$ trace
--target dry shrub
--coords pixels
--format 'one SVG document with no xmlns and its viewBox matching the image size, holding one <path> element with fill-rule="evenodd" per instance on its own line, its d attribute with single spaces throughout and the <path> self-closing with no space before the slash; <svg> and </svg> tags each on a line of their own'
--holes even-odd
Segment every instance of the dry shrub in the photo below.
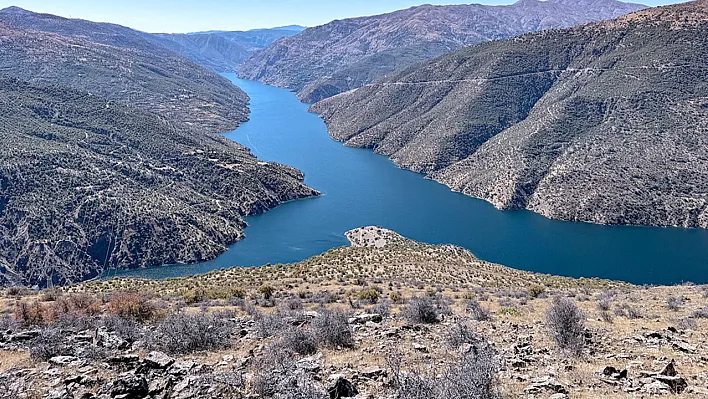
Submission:
<svg viewBox="0 0 708 399">
<path fill-rule="evenodd" d="M 479 335 L 464 337 L 469 346 L 463 350 L 458 360 L 443 367 L 437 364 L 426 369 L 415 369 L 403 370 L 403 357 L 399 352 L 395 352 L 387 358 L 388 367 L 391 373 L 391 382 L 395 399 L 496 399 L 501 398 L 496 375 L 500 368 L 498 351 L 488 343 L 486 339 Z"/>
<path fill-rule="evenodd" d="M 312 320 L 312 326 L 316 336 L 321 343 L 327 346 L 331 347 L 354 348 L 354 343 L 353 332 L 351 327 L 348 323 L 349 315 L 344 312 L 332 310 L 322 309 L 319 316 Z"/>
<path fill-rule="evenodd" d="M 369 288 L 371 289 L 366 289 L 359 292 L 357 296 L 357 299 L 368 302 L 372 304 L 374 304 L 378 302 L 380 295 L 379 291 L 373 288 Z"/>
<path fill-rule="evenodd" d="M 584 336 L 586 315 L 577 307 L 575 303 L 566 298 L 556 297 L 553 302 L 546 315 L 547 326 L 551 337 L 562 351 L 571 355 L 577 356 L 581 354 L 585 343 Z"/>
<path fill-rule="evenodd" d="M 282 341 L 285 348 L 287 348 L 295 353 L 302 355 L 311 355 L 316 353 L 318 349 L 318 344 L 317 339 L 313 332 L 309 329 L 297 328 L 294 327 L 287 330 L 283 335 Z"/>
<path fill-rule="evenodd" d="M 30 302 L 22 300 L 16 302 L 14 312 L 14 317 L 17 322 L 25 326 L 43 325 L 47 320 L 44 307 L 39 302 L 35 301 Z"/>
<path fill-rule="evenodd" d="M 102 303 L 96 298 L 86 294 L 72 294 L 58 297 L 55 301 L 49 304 L 45 307 L 47 317 L 49 321 L 56 321 L 63 317 L 64 315 L 71 314 L 75 316 L 94 316 L 100 314 L 102 309 Z"/>
<path fill-rule="evenodd" d="M 146 341 L 148 348 L 172 354 L 186 354 L 198 351 L 206 351 L 224 348 L 230 345 L 230 339 L 234 324 L 226 320 L 204 313 L 193 315 L 181 313 L 173 313 L 156 327 L 154 331 L 148 334 Z"/>
<path fill-rule="evenodd" d="M 110 295 L 108 307 L 109 312 L 120 317 L 127 319 L 132 319 L 140 322 L 144 322 L 161 318 L 164 314 L 163 310 L 145 294 L 130 292 L 121 292 Z"/>
</svg>

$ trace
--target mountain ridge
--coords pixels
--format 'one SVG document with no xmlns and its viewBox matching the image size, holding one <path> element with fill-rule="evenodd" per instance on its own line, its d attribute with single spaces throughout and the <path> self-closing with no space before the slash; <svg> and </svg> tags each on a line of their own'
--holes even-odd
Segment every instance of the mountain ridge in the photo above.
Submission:
<svg viewBox="0 0 708 399">
<path fill-rule="evenodd" d="M 705 168 L 708 107 L 705 89 L 708 14 L 705 0 L 641 11 L 617 19 L 560 30 L 532 33 L 508 40 L 480 44 L 407 69 L 391 77 L 317 103 L 311 109 L 324 117 L 332 137 L 354 147 L 370 147 L 392 159 L 398 166 L 424 173 L 457 191 L 489 201 L 500 209 L 529 209 L 551 218 L 609 224 L 630 224 L 708 228 L 708 205 Z"/>
<path fill-rule="evenodd" d="M 44 81 L 81 89 L 110 99 L 136 105 L 140 108 L 167 116 L 177 121 L 204 128 L 215 133 L 233 130 L 248 118 L 248 96 L 227 79 L 200 66 L 173 52 L 150 41 L 144 33 L 117 25 L 65 18 L 23 10 L 19 18 L 17 12 L 0 11 L 0 34 L 3 50 L 0 54 L 0 73 L 26 81 Z"/>
<path fill-rule="evenodd" d="M 529 0 L 506 6 L 462 5 L 439 6 L 425 5 L 380 15 L 339 20 L 321 26 L 309 28 L 294 37 L 281 39 L 266 49 L 255 53 L 239 70 L 240 77 L 295 90 L 302 101 L 311 103 L 374 81 L 397 70 L 467 46 L 490 40 L 504 39 L 532 31 L 576 25 L 580 23 L 616 17 L 646 7 L 642 5 L 608 0 L 568 2 L 543 2 Z"/>
</svg>

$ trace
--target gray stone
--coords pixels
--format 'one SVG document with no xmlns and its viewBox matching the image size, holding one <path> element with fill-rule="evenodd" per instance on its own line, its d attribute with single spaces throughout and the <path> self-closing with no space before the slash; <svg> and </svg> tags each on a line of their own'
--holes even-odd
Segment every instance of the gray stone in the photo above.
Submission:
<svg viewBox="0 0 708 399">
<path fill-rule="evenodd" d="M 146 356 L 144 360 L 146 365 L 152 368 L 159 369 L 166 369 L 175 362 L 175 359 L 161 352 L 153 351 Z"/>
<path fill-rule="evenodd" d="M 354 397 L 359 393 L 355 386 L 342 375 L 340 374 L 336 374 L 330 376 L 327 380 L 327 391 L 331 399 L 348 398 Z"/>
<path fill-rule="evenodd" d="M 429 352 L 427 346 L 417 343 L 414 342 L 412 345 L 414 350 L 425 353 L 427 353 Z"/>
<path fill-rule="evenodd" d="M 49 363 L 52 364 L 60 366 L 64 366 L 68 365 L 73 362 L 78 361 L 78 358 L 73 356 L 56 356 L 49 359 Z"/>
<path fill-rule="evenodd" d="M 369 322 L 378 323 L 383 322 L 383 316 L 379 314 L 369 313 L 364 313 L 366 314 L 361 314 L 353 317 L 349 319 L 349 324 L 365 324 Z"/>
</svg>

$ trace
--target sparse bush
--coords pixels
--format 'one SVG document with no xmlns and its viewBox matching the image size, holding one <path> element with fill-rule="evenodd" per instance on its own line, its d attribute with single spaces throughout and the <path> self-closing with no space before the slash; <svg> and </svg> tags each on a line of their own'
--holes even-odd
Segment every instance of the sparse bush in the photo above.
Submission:
<svg viewBox="0 0 708 399">
<path fill-rule="evenodd" d="M 163 313 L 159 307 L 145 294 L 126 292 L 119 292 L 111 295 L 109 299 L 108 308 L 109 312 L 122 318 L 131 319 L 141 322 L 149 321 L 157 319 L 161 317 Z"/>
<path fill-rule="evenodd" d="M 580 355 L 584 347 L 585 314 L 570 300 L 564 298 L 556 297 L 552 305 L 547 312 L 546 319 L 550 336 L 562 351 L 575 356 Z"/>
<path fill-rule="evenodd" d="M 463 344 L 475 344 L 480 340 L 480 336 L 470 327 L 466 324 L 462 323 L 456 323 L 449 329 L 446 335 L 446 339 L 447 343 L 451 348 L 456 349 L 460 348 Z"/>
<path fill-rule="evenodd" d="M 366 289 L 359 292 L 357 296 L 358 299 L 364 301 L 374 304 L 378 302 L 380 294 L 376 289 L 370 288 L 371 289 Z"/>
<path fill-rule="evenodd" d="M 379 314 L 383 316 L 384 317 L 389 317 L 391 314 L 391 301 L 387 299 L 385 299 L 372 309 L 373 313 Z"/>
<path fill-rule="evenodd" d="M 28 302 L 23 300 L 16 302 L 14 312 L 14 317 L 17 322 L 25 326 L 43 325 L 46 320 L 45 310 L 38 301 Z"/>
<path fill-rule="evenodd" d="M 533 298 L 537 298 L 545 296 L 546 288 L 547 287 L 537 284 L 533 284 L 535 285 L 530 286 L 528 290 L 528 294 Z"/>
<path fill-rule="evenodd" d="M 696 318 L 704 318 L 702 319 L 708 318 L 708 307 L 704 307 L 693 312 L 693 317 Z"/>
<path fill-rule="evenodd" d="M 600 312 L 601 320 L 603 321 L 610 324 L 614 322 L 613 317 L 611 313 L 607 311 L 602 311 Z"/>
<path fill-rule="evenodd" d="M 391 292 L 389 296 L 391 300 L 395 304 L 401 304 L 405 303 L 405 299 L 401 293 L 397 291 L 393 291 L 395 292 Z"/>
<path fill-rule="evenodd" d="M 466 302 L 466 308 L 467 312 L 471 315 L 472 319 L 479 321 L 487 321 L 491 320 L 491 314 L 488 309 L 484 308 L 476 299 L 471 299 Z"/>
<path fill-rule="evenodd" d="M 55 356 L 61 356 L 72 355 L 72 348 L 64 343 L 64 335 L 60 329 L 54 328 L 49 329 L 43 329 L 37 337 L 33 339 L 30 345 L 30 355 L 31 359 L 41 361 L 46 361 Z"/>
<path fill-rule="evenodd" d="M 146 338 L 148 348 L 174 354 L 186 354 L 198 351 L 214 350 L 229 346 L 231 333 L 233 327 L 231 323 L 225 320 L 203 313 L 192 315 L 181 313 L 174 313 L 161 322 Z"/>
<path fill-rule="evenodd" d="M 285 332 L 282 339 L 285 347 L 296 353 L 303 355 L 311 355 L 317 352 L 318 348 L 317 339 L 312 331 L 308 329 L 292 328 Z"/>
<path fill-rule="evenodd" d="M 299 297 L 295 296 L 288 299 L 284 302 L 283 306 L 288 310 L 299 310 L 303 309 L 303 305 L 302 301 Z"/>
<path fill-rule="evenodd" d="M 270 300 L 274 294 L 275 290 L 272 286 L 263 284 L 265 285 L 260 285 L 259 292 L 264 296 L 262 297 L 266 300 Z"/>
<path fill-rule="evenodd" d="M 389 356 L 387 360 L 396 399 L 497 399 L 501 397 L 498 387 L 496 375 L 499 369 L 498 352 L 484 339 L 478 337 L 468 350 L 462 354 L 459 360 L 441 371 L 438 367 L 431 367 L 426 370 L 414 370 L 402 371 L 402 357 L 396 354 Z"/>
<path fill-rule="evenodd" d="M 285 328 L 286 324 L 283 315 L 277 312 L 273 314 L 263 315 L 256 318 L 256 330 L 261 338 L 267 338 L 277 334 Z"/>
<path fill-rule="evenodd" d="M 134 320 L 125 318 L 115 315 L 110 314 L 103 317 L 100 322 L 107 330 L 112 332 L 122 339 L 130 343 L 137 341 L 140 337 L 139 328 L 137 324 Z"/>
<path fill-rule="evenodd" d="M 685 300 L 683 296 L 675 297 L 676 296 L 671 296 L 667 298 L 667 303 L 666 305 L 669 310 L 674 312 L 678 311 L 683 304 Z"/>
<path fill-rule="evenodd" d="M 322 344 L 332 347 L 352 348 L 354 345 L 353 332 L 348 322 L 348 316 L 345 312 L 322 309 L 319 316 L 312 320 L 312 325 L 315 335 Z"/>
<path fill-rule="evenodd" d="M 678 320 L 677 321 L 677 328 L 681 330 L 696 330 L 698 327 L 696 320 L 692 318 L 682 318 Z"/>
<path fill-rule="evenodd" d="M 432 297 L 428 296 L 423 297 L 415 297 L 410 300 L 410 302 L 404 311 L 404 315 L 410 322 L 431 324 L 441 322 L 439 317 L 440 313 L 439 303 Z"/>
</svg>

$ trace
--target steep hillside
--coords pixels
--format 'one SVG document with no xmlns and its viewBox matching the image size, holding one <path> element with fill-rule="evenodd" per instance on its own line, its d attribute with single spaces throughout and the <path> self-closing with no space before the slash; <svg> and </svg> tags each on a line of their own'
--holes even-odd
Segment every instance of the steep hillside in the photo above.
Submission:
<svg viewBox="0 0 708 399">
<path fill-rule="evenodd" d="M 259 29 L 247 31 L 224 31 L 202 32 L 183 34 L 154 34 L 151 39 L 153 42 L 180 54 L 201 65 L 218 72 L 234 72 L 238 70 L 239 66 L 255 52 L 268 46 L 280 38 L 293 36 L 301 32 L 305 28 L 294 26 L 266 29 Z"/>
<path fill-rule="evenodd" d="M 117 102 L 109 101 L 92 94 L 60 86 L 28 84 L 12 79 L 0 79 L 0 284 L 62 284 L 94 277 L 109 268 L 132 268 L 181 262 L 193 262 L 212 258 L 224 251 L 226 245 L 240 239 L 245 225 L 242 216 L 263 212 L 285 201 L 317 194 L 303 184 L 301 172 L 279 164 L 260 162 L 245 148 L 226 139 Z"/>
<path fill-rule="evenodd" d="M 144 110 L 160 114 L 174 121 L 183 122 L 215 132 L 231 131 L 248 117 L 248 97 L 226 79 L 152 42 L 148 34 L 120 26 L 34 13 L 14 7 L 0 11 L 0 73 L 28 81 L 56 83 L 87 91 L 109 99 L 132 104 Z"/>
<path fill-rule="evenodd" d="M 567 29 L 526 35 L 519 38 L 478 45 L 409 69 L 390 78 L 318 103 L 312 109 L 322 114 L 333 137 L 355 147 L 373 147 L 403 167 L 422 172 L 462 193 L 488 200 L 501 209 L 527 208 L 552 218 L 614 224 L 670 225 L 708 228 L 708 1 L 700 1 L 641 11 L 616 20 Z"/>
<path fill-rule="evenodd" d="M 253 55 L 240 69 L 241 77 L 296 90 L 303 101 L 314 102 L 371 82 L 398 69 L 468 46 L 482 42 L 508 38 L 525 33 L 547 29 L 573 26 L 581 23 L 614 18 L 645 7 L 613 0 L 550 0 L 546 1 L 522 0 L 509 6 L 460 5 L 452 6 L 436 6 L 426 5 L 383 15 L 335 21 L 325 25 L 308 29 L 295 37 L 281 39 L 266 49 Z"/>
</svg>

